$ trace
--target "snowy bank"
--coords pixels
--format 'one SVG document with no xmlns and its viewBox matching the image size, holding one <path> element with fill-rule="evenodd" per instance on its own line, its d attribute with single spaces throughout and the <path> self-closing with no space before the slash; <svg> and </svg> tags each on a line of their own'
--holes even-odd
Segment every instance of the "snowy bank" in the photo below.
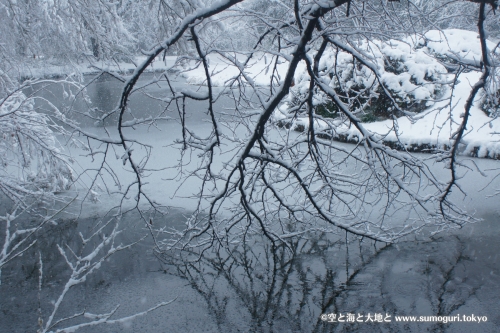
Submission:
<svg viewBox="0 0 500 333">
<path fill-rule="evenodd" d="M 129 74 L 133 72 L 135 68 L 146 60 L 147 56 L 138 56 L 128 62 L 123 61 L 119 62 L 98 61 L 94 62 L 86 61 L 76 62 L 72 62 L 64 64 L 42 58 L 30 59 L 25 64 L 19 71 L 21 78 L 25 79 L 32 78 L 53 78 L 64 77 L 72 74 L 83 75 L 87 75 L 96 74 L 105 71 L 122 74 Z M 176 62 L 177 56 L 166 56 L 165 59 L 156 59 L 146 70 L 146 72 L 154 72 L 168 70 L 172 69 Z"/>
<path fill-rule="evenodd" d="M 235 55 L 231 54 L 226 58 L 218 54 L 211 54 L 207 56 L 209 65 L 210 78 L 213 86 L 223 86 L 234 85 L 233 81 L 238 77 L 238 82 L 248 83 L 248 79 L 258 86 L 269 86 L 272 79 L 274 84 L 281 82 L 285 75 L 289 64 L 282 56 L 277 61 L 276 56 L 262 54 L 254 55 L 244 67 L 243 65 L 247 57 L 242 54 Z M 206 77 L 203 65 L 198 62 L 191 61 L 181 73 L 186 79 L 189 84 L 196 85 L 206 85 Z M 302 62 L 297 69 L 306 68 Z M 243 68 L 243 75 L 240 76 L 240 68 Z"/>
</svg>

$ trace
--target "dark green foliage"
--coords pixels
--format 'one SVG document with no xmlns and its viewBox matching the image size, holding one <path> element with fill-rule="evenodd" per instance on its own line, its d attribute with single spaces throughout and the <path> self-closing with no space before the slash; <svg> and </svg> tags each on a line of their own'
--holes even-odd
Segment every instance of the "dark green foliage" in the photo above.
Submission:
<svg viewBox="0 0 500 333">
<path fill-rule="evenodd" d="M 360 118 L 361 121 L 367 123 L 374 122 L 380 120 L 373 114 L 375 113 L 364 113 Z"/>
<path fill-rule="evenodd" d="M 400 96 L 386 87 L 386 90 L 391 94 L 392 99 L 388 96 L 380 84 L 375 84 L 369 88 L 359 85 L 353 85 L 347 92 L 338 87 L 334 89 L 340 98 L 342 102 L 348 104 L 355 114 L 362 114 L 358 117 L 364 122 L 372 122 L 380 120 L 392 118 L 393 114 L 397 117 L 404 116 L 397 108 L 406 111 L 416 113 L 423 111 L 426 107 L 427 100 L 416 100 L 412 95 Z M 323 117 L 334 118 L 338 116 L 338 107 L 331 101 L 316 106 L 315 112 Z M 400 61 L 387 60 L 385 71 L 400 74 L 408 70 Z M 432 77 L 426 76 L 425 80 L 431 82 L 437 81 Z M 435 88 L 434 95 L 438 96 L 441 91 Z M 413 84 L 418 85 L 415 79 L 410 79 Z"/>
<path fill-rule="evenodd" d="M 334 118 L 338 117 L 339 113 L 338 107 L 331 101 L 326 102 L 328 103 L 321 104 L 316 106 L 315 111 L 316 114 L 321 116 L 325 118 Z"/>
</svg>

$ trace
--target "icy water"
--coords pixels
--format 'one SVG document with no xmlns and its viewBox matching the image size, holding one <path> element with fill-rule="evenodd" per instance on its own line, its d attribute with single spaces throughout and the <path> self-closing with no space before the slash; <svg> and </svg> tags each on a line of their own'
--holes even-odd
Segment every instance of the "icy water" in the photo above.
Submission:
<svg viewBox="0 0 500 333">
<path fill-rule="evenodd" d="M 85 311 L 92 313 L 107 313 L 120 305 L 113 318 L 118 318 L 142 311 L 160 302 L 175 299 L 173 303 L 158 309 L 143 317 L 122 323 L 85 328 L 78 332 L 385 332 L 500 332 L 500 241 L 498 197 L 489 197 L 500 185 L 500 181 L 494 178 L 499 162 L 474 159 L 480 168 L 487 171 L 487 178 L 472 170 L 466 176 L 463 189 L 470 195 L 463 200 L 463 206 L 484 220 L 449 234 L 439 234 L 430 239 L 407 239 L 391 246 L 340 234 L 335 236 L 316 235 L 308 241 L 297 241 L 291 249 L 271 248 L 264 238 L 250 239 L 247 247 L 233 247 L 233 257 L 214 252 L 193 267 L 165 257 L 159 259 L 153 254 L 153 242 L 150 236 L 134 246 L 107 259 L 99 271 L 71 290 L 56 317 L 61 318 Z M 48 318 L 54 303 L 69 275 L 69 271 L 56 244 L 66 244 L 76 252 L 83 251 L 78 233 L 89 234 L 97 227 L 115 198 L 102 196 L 100 204 L 75 205 L 74 210 L 57 218 L 57 225 L 50 225 L 39 232 L 37 245 L 3 269 L 0 288 L 0 332 L 35 332 L 38 328 L 38 318 Z M 164 194 L 165 202 L 180 207 L 172 209 L 160 222 L 172 227 L 181 226 L 191 207 L 185 199 L 171 199 L 176 187 L 162 183 L 160 177 L 152 179 L 158 189 L 151 193 Z M 109 111 L 115 106 L 121 84 L 112 80 L 102 80 L 89 86 L 89 92 L 95 106 Z M 119 225 L 126 230 L 118 236 L 117 242 L 133 243 L 150 233 L 133 211 L 122 218 Z M 455 316 L 463 320 L 470 317 L 487 317 L 487 322 L 454 322 L 450 323 L 396 322 L 396 316 Z M 161 141 L 165 157 L 174 152 L 166 146 L 170 133 L 178 133 L 178 122 L 166 120 L 161 123 L 161 131 L 145 131 L 142 135 L 151 141 Z M 141 108 L 147 116 L 159 110 L 159 106 L 144 95 L 132 100 L 131 108 Z M 188 120 L 194 128 L 202 130 L 208 117 L 202 111 Z M 42 292 L 38 291 L 40 254 L 43 260 Z M 192 111 L 203 107 L 199 102 L 189 105 Z M 230 102 L 221 100 L 221 110 L 230 107 Z M 330 314 L 327 321 L 321 319 L 321 314 Z M 170 163 L 169 159 L 161 159 L 155 163 Z M 181 81 L 176 83 L 180 89 L 187 86 Z"/>
</svg>

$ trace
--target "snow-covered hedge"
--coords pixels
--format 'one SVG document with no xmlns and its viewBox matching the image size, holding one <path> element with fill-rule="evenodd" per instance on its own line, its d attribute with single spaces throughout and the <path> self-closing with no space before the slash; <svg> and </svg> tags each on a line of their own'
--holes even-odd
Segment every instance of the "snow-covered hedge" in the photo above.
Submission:
<svg viewBox="0 0 500 333">
<path fill-rule="evenodd" d="M 370 69 L 359 62 L 350 54 L 332 47 L 326 50 L 320 62 L 319 69 L 319 76 L 329 81 L 329 85 L 338 93 L 344 103 L 351 105 L 351 109 L 363 119 L 368 120 L 375 120 L 379 118 L 388 118 L 393 114 L 400 116 L 393 102 L 384 94 L 384 88 L 391 94 L 400 109 L 411 112 L 419 112 L 433 104 L 435 99 L 439 97 L 444 88 L 444 76 L 447 72 L 446 68 L 430 55 L 426 47 L 418 43 L 418 38 L 407 38 L 402 41 L 397 40 L 381 41 L 363 41 L 356 46 L 358 50 L 369 56 L 378 69 L 380 80 Z M 296 76 L 296 84 L 293 88 L 286 102 L 289 107 L 297 104 L 307 93 L 310 77 L 305 69 Z M 312 103 L 316 105 L 316 113 L 325 116 L 335 117 L 337 108 L 327 96 L 321 91 L 316 91 Z"/>
</svg>

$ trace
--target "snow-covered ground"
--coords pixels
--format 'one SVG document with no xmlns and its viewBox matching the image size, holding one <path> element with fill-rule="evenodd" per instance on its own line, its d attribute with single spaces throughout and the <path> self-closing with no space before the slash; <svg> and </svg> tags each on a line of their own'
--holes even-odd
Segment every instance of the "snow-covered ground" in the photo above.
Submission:
<svg viewBox="0 0 500 333">
<path fill-rule="evenodd" d="M 288 63 L 285 59 L 281 57 L 276 62 L 276 57 L 272 57 L 267 55 L 256 53 L 246 65 L 243 71 L 253 82 L 256 86 L 269 86 L 271 82 L 272 73 L 281 81 L 285 74 L 288 68 Z M 236 61 L 242 66 L 247 57 L 243 54 L 230 54 L 227 59 L 218 54 L 210 54 L 208 57 L 209 68 L 211 75 L 211 81 L 214 86 L 226 86 L 234 84 L 234 79 L 240 75 L 240 70 L 235 63 Z M 192 65 L 184 70 L 181 75 L 186 78 L 188 83 L 194 85 L 206 85 L 206 78 L 203 66 Z M 305 64 L 301 63 L 298 68 L 298 71 L 305 69 Z M 242 82 L 247 82 L 243 77 Z M 272 83 L 276 84 L 276 80 Z"/>
</svg>

